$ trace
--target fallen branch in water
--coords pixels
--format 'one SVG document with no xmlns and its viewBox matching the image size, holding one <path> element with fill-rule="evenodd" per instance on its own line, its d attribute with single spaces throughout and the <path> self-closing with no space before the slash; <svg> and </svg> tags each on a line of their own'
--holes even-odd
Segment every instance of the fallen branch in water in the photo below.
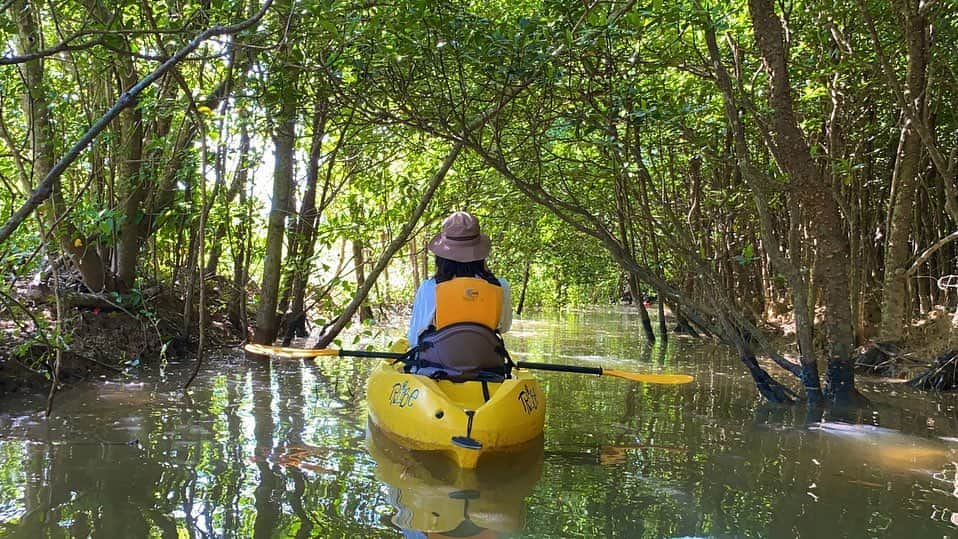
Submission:
<svg viewBox="0 0 958 539">
<path fill-rule="evenodd" d="M 949 390 L 958 388 L 958 350 L 953 350 L 940 355 L 926 372 L 912 379 L 909 383 L 914 387 L 929 390 Z"/>
</svg>

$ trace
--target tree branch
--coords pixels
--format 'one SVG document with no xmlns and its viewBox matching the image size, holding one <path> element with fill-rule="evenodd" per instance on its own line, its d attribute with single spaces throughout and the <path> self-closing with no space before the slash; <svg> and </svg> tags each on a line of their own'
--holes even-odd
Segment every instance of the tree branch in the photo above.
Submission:
<svg viewBox="0 0 958 539">
<path fill-rule="evenodd" d="M 52 194 L 54 184 L 79 155 L 119 113 L 136 103 L 136 97 L 145 89 L 171 69 L 212 36 L 234 34 L 253 26 L 263 17 L 274 0 L 266 0 L 260 10 L 252 17 L 237 24 L 228 26 L 218 25 L 203 31 L 160 66 L 122 94 L 113 106 L 95 122 L 73 147 L 59 161 L 39 184 L 27 200 L 0 229 L 0 245 L 2 245 L 32 212 Z"/>
<path fill-rule="evenodd" d="M 33 52 L 19 56 L 8 56 L 0 57 L 0 65 L 12 65 L 24 63 L 50 56 L 66 51 L 74 51 L 87 49 L 104 43 L 101 38 L 97 38 L 90 41 L 74 45 L 70 45 L 71 42 L 92 32 L 78 32 L 66 38 L 57 44 L 50 48 Z"/>
<path fill-rule="evenodd" d="M 905 277 L 913 277 L 917 272 L 922 264 L 930 258 L 937 251 L 952 241 L 958 240 L 958 229 L 950 234 L 940 239 L 922 253 L 918 257 L 906 272 Z"/>
<path fill-rule="evenodd" d="M 448 153 L 427 187 L 419 203 L 408 220 L 398 234 L 387 247 L 371 271 L 362 288 L 358 290 L 353 298 L 326 334 L 319 337 L 313 348 L 326 348 L 338 334 L 342 331 L 363 302 L 379 276 L 386 267 L 394 254 L 405 244 L 412 231 L 427 207 L 437 189 L 460 153 L 463 143 L 457 141 Z"/>
</svg>

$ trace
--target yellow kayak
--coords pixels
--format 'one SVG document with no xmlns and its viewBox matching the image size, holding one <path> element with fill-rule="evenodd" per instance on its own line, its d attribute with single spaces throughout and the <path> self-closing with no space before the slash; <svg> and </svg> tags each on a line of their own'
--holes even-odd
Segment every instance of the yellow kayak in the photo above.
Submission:
<svg viewBox="0 0 958 539">
<path fill-rule="evenodd" d="M 367 394 L 370 422 L 406 449 L 441 452 L 451 458 L 460 468 L 476 469 L 481 457 L 491 454 L 518 451 L 526 444 L 542 435 L 546 406 L 544 393 L 535 378 L 527 371 L 514 370 L 512 377 L 501 382 L 454 382 L 405 373 L 402 364 L 384 361 L 375 368 L 368 379 Z"/>
<path fill-rule="evenodd" d="M 398 445 L 371 424 L 366 440 L 369 453 L 377 465 L 374 475 L 387 486 L 389 502 L 397 509 L 391 521 L 402 529 L 454 537 L 498 537 L 503 533 L 515 533 L 523 528 L 525 520 L 525 498 L 530 494 L 541 477 L 543 466 L 542 437 L 525 446 L 520 452 L 487 456 L 481 468 L 474 470 L 460 469 L 443 456 L 432 454 L 415 454 Z"/>
</svg>

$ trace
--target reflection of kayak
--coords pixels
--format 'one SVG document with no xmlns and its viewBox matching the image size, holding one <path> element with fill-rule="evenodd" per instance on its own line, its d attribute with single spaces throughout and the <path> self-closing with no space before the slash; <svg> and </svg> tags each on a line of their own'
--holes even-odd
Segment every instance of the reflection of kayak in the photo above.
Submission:
<svg viewBox="0 0 958 539">
<path fill-rule="evenodd" d="M 514 371 L 512 377 L 501 382 L 453 382 L 405 373 L 401 363 L 382 362 L 370 375 L 367 386 L 367 397 L 371 422 L 407 449 L 443 452 L 462 468 L 476 468 L 481 455 L 515 451 L 517 447 L 540 436 L 543 430 L 545 410 L 545 396 L 535 378 L 527 371 Z"/>
<path fill-rule="evenodd" d="M 429 537 L 440 536 L 494 537 L 499 532 L 514 532 L 520 530 L 524 523 L 525 507 L 524 500 L 531 492 L 539 480 L 543 466 L 543 452 L 542 437 L 534 439 L 515 452 L 489 455 L 483 459 L 483 466 L 476 470 L 461 469 L 444 457 L 436 454 L 411 452 L 400 446 L 371 424 L 367 438 L 367 446 L 370 454 L 377 464 L 376 477 L 388 486 L 389 501 L 398 510 L 392 520 L 400 528 L 428 533 Z"/>
</svg>

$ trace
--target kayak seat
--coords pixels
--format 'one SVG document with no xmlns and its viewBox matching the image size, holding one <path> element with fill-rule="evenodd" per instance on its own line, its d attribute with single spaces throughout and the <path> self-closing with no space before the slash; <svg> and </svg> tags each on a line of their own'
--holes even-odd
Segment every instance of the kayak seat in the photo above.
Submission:
<svg viewBox="0 0 958 539">
<path fill-rule="evenodd" d="M 475 381 L 486 382 L 500 383 L 505 381 L 509 377 L 508 373 L 496 371 L 488 370 L 483 370 L 479 372 L 479 373 Z"/>
<path fill-rule="evenodd" d="M 413 363 L 405 364 L 404 372 L 428 377 L 437 380 L 448 380 L 457 383 L 477 382 L 500 383 L 512 377 L 505 365 L 500 369 L 485 369 L 477 371 L 473 377 L 468 379 L 463 379 L 452 376 L 444 367 L 430 365 L 420 366 Z"/>
</svg>

